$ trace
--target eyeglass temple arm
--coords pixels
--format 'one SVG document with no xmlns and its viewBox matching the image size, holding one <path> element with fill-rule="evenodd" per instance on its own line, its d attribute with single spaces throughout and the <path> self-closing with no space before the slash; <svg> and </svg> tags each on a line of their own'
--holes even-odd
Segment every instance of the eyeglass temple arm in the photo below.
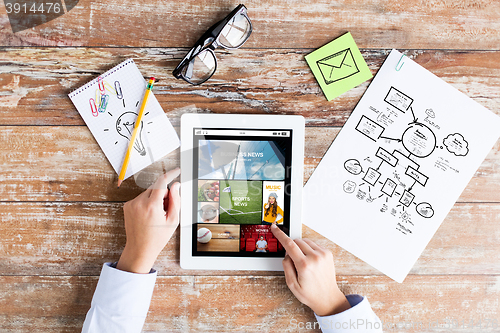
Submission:
<svg viewBox="0 0 500 333">
<path fill-rule="evenodd" d="M 198 54 L 201 49 L 201 45 L 199 45 L 199 40 L 192 49 L 185 55 L 181 61 L 172 72 L 175 77 L 177 78 L 181 78 L 181 72 L 182 68 L 191 62 L 191 60 L 195 57 L 192 55 L 194 55 Z"/>
</svg>

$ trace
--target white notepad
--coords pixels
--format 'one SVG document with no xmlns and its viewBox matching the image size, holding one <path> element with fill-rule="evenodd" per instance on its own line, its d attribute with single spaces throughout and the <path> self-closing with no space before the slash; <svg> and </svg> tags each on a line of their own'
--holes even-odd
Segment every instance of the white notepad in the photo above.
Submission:
<svg viewBox="0 0 500 333">
<path fill-rule="evenodd" d="M 68 95 L 80 114 L 117 174 L 119 174 L 144 95 L 147 83 L 132 59 L 128 59 Z M 142 120 L 142 124 L 135 143 L 125 177 L 126 179 L 146 167 L 165 156 L 179 146 L 179 139 L 173 127 L 153 93 L 150 93 Z"/>
<path fill-rule="evenodd" d="M 303 204 L 303 223 L 310 227 L 398 282 L 402 282 L 497 140 L 500 135 L 500 118 L 413 61 L 393 49 L 388 57 L 337 137 L 304 187 Z"/>
</svg>

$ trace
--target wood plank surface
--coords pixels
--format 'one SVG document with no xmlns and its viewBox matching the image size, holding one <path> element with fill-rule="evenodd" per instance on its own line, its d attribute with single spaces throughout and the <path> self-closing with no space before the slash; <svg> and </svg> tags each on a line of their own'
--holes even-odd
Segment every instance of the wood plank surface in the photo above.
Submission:
<svg viewBox="0 0 500 333">
<path fill-rule="evenodd" d="M 179 165 L 178 149 L 160 161 L 129 179 L 118 190 L 116 186 L 117 176 L 87 128 L 82 126 L 0 126 L 0 179 L 4 185 L 0 187 L 0 201 L 126 201 L 132 199 L 146 188 L 165 170 L 169 170 Z M 500 140 L 494 146 L 459 199 L 458 202 L 500 202 L 500 175 L 498 171 L 500 167 Z M 307 180 L 338 133 L 339 128 L 306 127 L 305 172 L 304 182 Z"/>
<path fill-rule="evenodd" d="M 278 332 L 319 331 L 319 330 L 298 330 L 299 323 L 314 325 L 315 319 L 311 310 L 301 304 L 289 291 L 282 276 L 257 276 L 253 277 L 235 276 L 167 276 L 158 277 L 144 331 L 167 332 Z M 472 332 L 470 327 L 451 328 L 454 320 L 457 325 L 468 325 L 472 319 L 480 332 L 498 332 L 498 321 L 500 290 L 500 281 L 498 276 L 465 275 L 461 276 L 409 276 L 403 285 L 382 277 L 349 276 L 339 278 L 339 285 L 344 294 L 356 293 L 365 295 L 384 323 L 385 332 Z M 1 276 L 0 281 L 0 309 L 0 331 L 56 332 L 73 332 L 80 330 L 93 293 L 98 277 L 78 276 Z"/>
<path fill-rule="evenodd" d="M 244 47 L 257 47 L 280 48 L 285 46 L 295 48 L 316 48 L 347 31 L 351 31 L 361 48 L 384 48 L 388 47 L 419 49 L 498 49 L 498 32 L 500 28 L 500 3 L 495 0 L 456 1 L 452 0 L 432 1 L 410 0 L 341 0 L 333 2 L 325 0 L 289 1 L 274 0 L 245 1 L 254 29 L 252 35 Z M 239 2 L 222 2 L 214 0 L 192 1 L 169 1 L 155 0 L 149 1 L 129 0 L 125 2 L 116 0 L 82 0 L 71 11 L 55 20 L 29 30 L 13 34 L 6 16 L 6 7 L 0 7 L 1 22 L 0 44 L 8 46 L 21 45 L 60 46 L 115 46 L 154 47 L 190 47 L 213 24 L 225 17 Z"/>
<path fill-rule="evenodd" d="M 298 114 L 305 116 L 307 126 L 342 126 L 368 86 L 368 81 L 329 102 L 325 99 L 303 57 L 313 49 L 302 50 L 290 49 L 259 49 L 218 52 L 219 65 L 215 76 L 203 85 L 195 87 L 173 77 L 171 73 L 186 51 L 177 49 L 111 48 L 90 49 L 82 48 L 9 48 L 0 53 L 0 125 L 84 125 L 83 121 L 68 97 L 67 94 L 127 58 L 133 57 L 144 76 L 154 76 L 160 78 L 153 91 L 166 112 L 172 115 L 173 122 L 178 125 L 178 115 L 183 112 L 246 113 Z M 418 63 L 495 113 L 500 114 L 500 51 L 475 51 L 401 50 Z M 361 51 L 374 75 L 391 49 Z"/>
<path fill-rule="evenodd" d="M 112 262 L 117 261 L 125 244 L 125 231 L 123 225 L 122 203 L 102 202 L 0 202 L 0 233 L 3 237 L 0 247 L 0 275 L 98 275 L 103 262 Z M 413 268 L 411 274 L 425 275 L 490 274 L 500 275 L 500 230 L 497 225 L 500 218 L 500 203 L 463 203 L 455 205 Z M 160 255 L 155 266 L 161 275 L 277 275 L 282 274 L 277 272 L 182 270 L 179 265 L 179 230 Z M 303 225 L 303 237 L 311 239 L 334 253 L 338 274 L 343 276 L 356 275 L 378 275 L 382 274 L 309 228 Z"/>
<path fill-rule="evenodd" d="M 4 5 L 0 7 L 0 332 L 80 332 L 103 262 L 117 261 L 125 243 L 122 203 L 133 198 L 165 171 L 179 165 L 178 150 L 124 183 L 118 191 L 115 185 L 118 178 L 66 94 L 127 58 L 133 58 L 144 76 L 156 75 L 160 80 L 155 86 L 156 97 L 178 131 L 180 116 L 187 112 L 216 113 L 299 114 L 306 118 L 306 141 L 304 181 L 308 179 L 367 88 L 370 80 L 327 103 L 303 56 L 348 31 L 352 33 L 372 73 L 376 73 L 393 47 L 493 112 L 500 116 L 500 0 L 304 0 L 252 0 L 245 2 L 255 30 L 241 50 L 216 50 L 218 68 L 214 77 L 201 86 L 192 86 L 170 75 L 174 67 L 208 27 L 228 14 L 239 2 L 210 0 L 162 1 L 80 0 L 73 10 L 40 26 L 13 34 Z M 303 234 L 334 253 L 339 284 L 343 292 L 366 295 L 384 324 L 384 332 L 500 332 L 500 140 L 488 155 L 402 285 L 395 282 L 304 225 Z M 314 325 L 314 314 L 289 292 L 281 272 L 182 270 L 179 265 L 179 229 L 156 261 L 159 275 L 145 328 L 145 332 L 307 332 L 319 329 L 299 329 L 298 325 Z"/>
</svg>

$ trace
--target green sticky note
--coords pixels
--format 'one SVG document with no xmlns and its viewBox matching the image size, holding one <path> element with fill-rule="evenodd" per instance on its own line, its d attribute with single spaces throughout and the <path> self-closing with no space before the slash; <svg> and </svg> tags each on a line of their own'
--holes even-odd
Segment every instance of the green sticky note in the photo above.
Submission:
<svg viewBox="0 0 500 333">
<path fill-rule="evenodd" d="M 351 34 L 349 32 L 336 39 L 320 48 L 305 56 L 306 60 L 328 101 L 344 93 L 367 80 L 373 77 L 371 72 L 363 58 Z"/>
</svg>

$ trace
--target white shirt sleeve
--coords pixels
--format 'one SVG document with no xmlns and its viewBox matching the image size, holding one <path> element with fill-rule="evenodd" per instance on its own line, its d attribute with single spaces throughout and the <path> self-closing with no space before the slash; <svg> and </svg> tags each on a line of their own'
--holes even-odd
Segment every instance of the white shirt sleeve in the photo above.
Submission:
<svg viewBox="0 0 500 333">
<path fill-rule="evenodd" d="M 316 316 L 323 333 L 350 333 L 354 332 L 373 333 L 381 333 L 383 324 L 373 311 L 366 297 L 358 295 L 347 295 L 346 297 L 351 306 L 351 308 L 337 314 L 329 316 Z"/>
<path fill-rule="evenodd" d="M 140 332 L 144 324 L 147 315 L 156 279 L 157 272 L 153 270 L 148 274 L 138 274 L 122 271 L 113 267 L 111 263 L 106 263 L 103 266 L 97 286 L 93 296 L 90 309 L 87 314 L 81 331 L 85 333 L 90 332 L 95 333 L 97 332 L 116 333 Z"/>
</svg>

